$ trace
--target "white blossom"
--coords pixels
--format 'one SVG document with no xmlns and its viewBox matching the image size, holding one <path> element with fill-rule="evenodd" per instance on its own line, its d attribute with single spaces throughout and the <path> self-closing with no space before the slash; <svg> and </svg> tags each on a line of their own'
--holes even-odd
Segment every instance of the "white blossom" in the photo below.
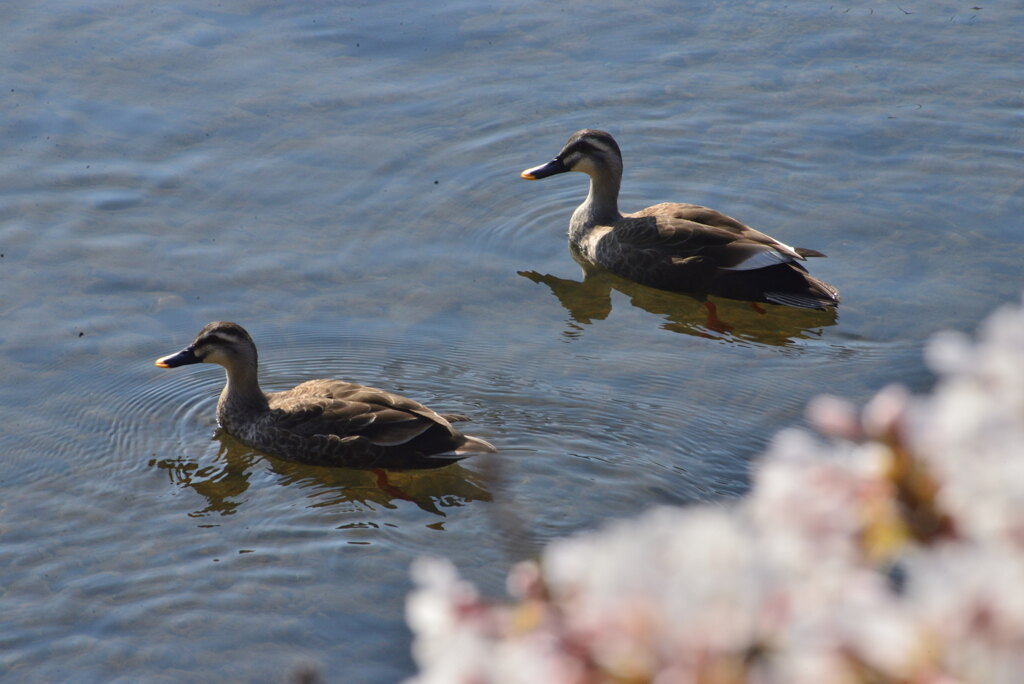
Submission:
<svg viewBox="0 0 1024 684">
<path fill-rule="evenodd" d="M 780 433 L 764 456 L 749 495 L 732 505 L 652 510 L 636 519 L 550 543 L 539 561 L 518 564 L 509 575 L 510 601 L 485 600 L 445 561 L 419 561 L 414 567 L 415 590 L 407 602 L 420 683 L 620 682 L 787 683 L 906 682 L 910 684 L 1013 683 L 1024 674 L 1024 308 L 1010 307 L 994 313 L 981 328 L 977 344 L 961 334 L 940 334 L 928 348 L 927 358 L 939 381 L 931 396 L 915 397 L 896 385 L 883 389 L 860 411 L 842 399 L 824 396 L 811 402 L 807 416 L 823 437 L 792 429 Z"/>
</svg>

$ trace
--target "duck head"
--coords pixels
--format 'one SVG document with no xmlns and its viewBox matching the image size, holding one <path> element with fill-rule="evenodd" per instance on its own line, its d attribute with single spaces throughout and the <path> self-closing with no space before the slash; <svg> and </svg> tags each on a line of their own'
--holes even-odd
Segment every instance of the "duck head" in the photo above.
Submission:
<svg viewBox="0 0 1024 684">
<path fill-rule="evenodd" d="M 189 346 L 179 352 L 157 359 L 155 365 L 162 368 L 171 368 L 198 363 L 213 363 L 229 368 L 240 365 L 255 367 L 257 362 L 256 347 L 247 331 L 236 323 L 219 321 L 210 323 L 203 328 Z"/>
<path fill-rule="evenodd" d="M 614 138 L 607 132 L 594 129 L 583 129 L 572 135 L 555 158 L 548 163 L 524 170 L 521 174 L 522 179 L 535 180 L 570 171 L 584 172 L 592 177 L 599 176 L 622 177 L 622 161 L 621 152 Z"/>
</svg>

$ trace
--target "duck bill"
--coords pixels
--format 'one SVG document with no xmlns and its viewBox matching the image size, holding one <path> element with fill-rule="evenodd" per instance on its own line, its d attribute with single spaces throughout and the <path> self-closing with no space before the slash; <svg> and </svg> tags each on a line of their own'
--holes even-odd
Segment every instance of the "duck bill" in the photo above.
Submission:
<svg viewBox="0 0 1024 684">
<path fill-rule="evenodd" d="M 155 361 L 155 366 L 163 368 L 173 368 L 185 365 L 193 364 L 202 362 L 199 358 L 195 356 L 193 347 L 189 347 L 177 353 L 160 358 Z"/>
<path fill-rule="evenodd" d="M 545 164 L 525 170 L 521 174 L 521 178 L 529 180 L 535 180 L 570 171 L 558 157 L 557 158 Z"/>
</svg>

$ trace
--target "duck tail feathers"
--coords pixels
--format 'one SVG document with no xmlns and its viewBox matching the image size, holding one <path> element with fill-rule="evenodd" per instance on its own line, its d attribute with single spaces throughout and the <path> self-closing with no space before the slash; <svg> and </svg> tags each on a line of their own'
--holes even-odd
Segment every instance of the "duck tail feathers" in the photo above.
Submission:
<svg viewBox="0 0 1024 684">
<path fill-rule="evenodd" d="M 484 453 L 494 453 L 498 451 L 492 444 L 482 439 L 470 436 L 465 436 L 466 441 L 454 450 L 451 454 L 460 458 L 468 457 L 475 454 Z"/>
<path fill-rule="evenodd" d="M 839 291 L 829 284 L 804 273 L 807 287 L 804 291 L 793 292 L 775 291 L 768 291 L 764 293 L 764 298 L 767 302 L 789 306 L 823 310 L 839 305 L 840 300 Z"/>
<path fill-rule="evenodd" d="M 780 292 L 768 292 L 763 295 L 767 302 L 777 304 L 794 307 L 823 310 L 836 305 L 836 301 L 821 299 L 808 295 Z"/>
</svg>

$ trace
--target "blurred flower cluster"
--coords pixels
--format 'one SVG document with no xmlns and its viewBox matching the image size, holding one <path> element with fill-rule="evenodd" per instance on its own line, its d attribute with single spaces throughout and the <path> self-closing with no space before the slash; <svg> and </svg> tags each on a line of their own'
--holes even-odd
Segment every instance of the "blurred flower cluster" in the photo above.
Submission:
<svg viewBox="0 0 1024 684">
<path fill-rule="evenodd" d="M 1024 308 L 998 310 L 983 325 L 976 344 L 962 335 L 944 334 L 928 345 L 927 360 L 940 379 L 930 397 L 913 397 L 899 387 L 884 388 L 861 411 L 837 398 L 819 397 L 807 409 L 818 436 L 796 430 L 781 432 L 763 459 L 749 495 L 735 505 L 653 510 L 639 518 L 552 543 L 537 562 L 520 563 L 509 573 L 510 602 L 483 599 L 446 561 L 421 559 L 413 568 L 417 588 L 407 602 L 421 684 L 464 682 L 581 683 L 859 683 L 944 684 L 956 682 L 1007 684 L 1024 681 Z"/>
</svg>

